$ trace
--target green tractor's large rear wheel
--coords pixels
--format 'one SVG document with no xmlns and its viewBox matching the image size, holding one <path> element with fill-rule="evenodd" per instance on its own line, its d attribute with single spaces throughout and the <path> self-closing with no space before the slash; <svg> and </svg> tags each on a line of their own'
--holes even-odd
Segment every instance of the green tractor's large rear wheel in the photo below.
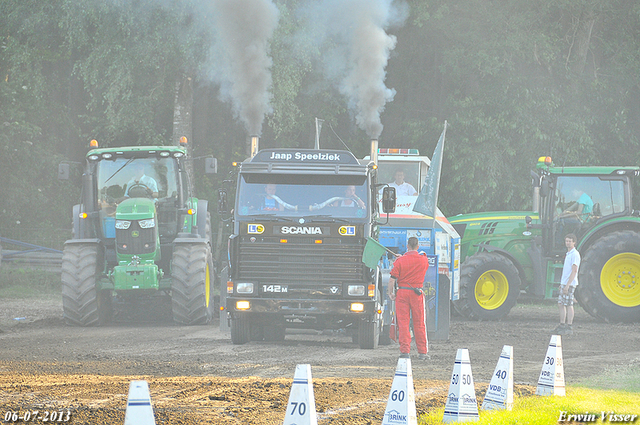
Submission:
<svg viewBox="0 0 640 425">
<path fill-rule="evenodd" d="M 517 269 L 510 259 L 497 253 L 487 252 L 480 252 L 466 259 L 461 267 L 460 290 L 460 299 L 454 302 L 455 309 L 464 317 L 473 320 L 498 320 L 507 315 L 516 303 L 520 288 L 520 277 Z"/>
<path fill-rule="evenodd" d="M 609 234 L 589 247 L 583 255 L 580 268 L 576 296 L 581 306 L 593 316 L 608 322 L 631 322 L 640 321 L 640 233 L 633 231 L 622 231 Z"/>
<path fill-rule="evenodd" d="M 81 326 L 95 326 L 105 324 L 112 316 L 111 291 L 98 291 L 96 286 L 97 278 L 102 271 L 102 249 L 96 244 L 72 243 L 65 245 L 63 252 L 61 278 L 62 282 L 63 316 L 67 324 Z"/>
<path fill-rule="evenodd" d="M 215 281 L 212 257 L 209 245 L 205 243 L 179 243 L 174 247 L 171 272 L 172 282 L 171 293 L 173 318 L 176 323 L 186 325 L 206 324 L 212 319 L 214 312 L 214 305 L 213 286 Z"/>
</svg>

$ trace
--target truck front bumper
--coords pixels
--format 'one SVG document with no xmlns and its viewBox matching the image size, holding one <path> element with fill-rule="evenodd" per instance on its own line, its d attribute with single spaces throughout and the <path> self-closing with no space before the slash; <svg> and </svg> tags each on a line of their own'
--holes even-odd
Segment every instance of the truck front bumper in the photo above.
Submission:
<svg viewBox="0 0 640 425">
<path fill-rule="evenodd" d="M 374 318 L 381 314 L 382 307 L 373 300 L 340 300 L 318 299 L 285 300 L 277 299 L 242 298 L 235 296 L 226 298 L 226 309 L 231 319 L 240 316 L 269 319 L 282 318 L 289 323 L 334 320 L 346 320 L 353 321 L 359 318 Z"/>
</svg>

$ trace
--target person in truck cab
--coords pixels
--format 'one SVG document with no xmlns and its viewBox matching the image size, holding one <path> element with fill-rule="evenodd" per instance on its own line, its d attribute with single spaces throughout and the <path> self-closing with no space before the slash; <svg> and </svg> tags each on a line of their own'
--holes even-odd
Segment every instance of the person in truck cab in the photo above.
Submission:
<svg viewBox="0 0 640 425">
<path fill-rule="evenodd" d="M 344 193 L 344 197 L 340 200 L 336 201 L 332 206 L 341 207 L 357 207 L 363 209 L 367 206 L 365 204 L 356 194 L 356 187 L 352 185 L 346 187 Z"/>
<path fill-rule="evenodd" d="M 296 210 L 297 212 L 298 207 L 284 202 L 281 198 L 276 195 L 277 185 L 272 183 L 270 183 L 265 185 L 265 194 L 262 199 L 261 203 L 260 210 L 265 211 L 282 211 L 286 209 L 289 210 Z"/>
<path fill-rule="evenodd" d="M 405 175 L 404 170 L 398 169 L 395 173 L 393 182 L 389 183 L 389 187 L 394 187 L 396 190 L 396 196 L 414 196 L 418 194 L 415 188 L 409 183 L 405 181 Z"/>
</svg>

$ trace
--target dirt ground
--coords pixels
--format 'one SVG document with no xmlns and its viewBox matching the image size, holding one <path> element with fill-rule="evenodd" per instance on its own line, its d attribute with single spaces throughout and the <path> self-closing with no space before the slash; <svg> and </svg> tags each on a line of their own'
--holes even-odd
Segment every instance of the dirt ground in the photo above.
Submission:
<svg viewBox="0 0 640 425">
<path fill-rule="evenodd" d="M 133 379 L 148 380 L 157 424 L 282 424 L 296 364 L 311 364 L 319 424 L 376 424 L 382 420 L 399 353 L 398 345 L 384 346 L 376 350 L 362 350 L 343 333 L 290 332 L 283 343 L 252 342 L 241 346 L 232 345 L 229 334 L 220 331 L 218 324 L 188 327 L 177 326 L 166 320 L 121 322 L 98 328 L 69 327 L 62 321 L 62 308 L 60 299 L 2 299 L 0 311 L 0 422 L 8 411 L 70 411 L 71 424 L 123 424 L 129 383 Z M 481 402 L 503 346 L 513 345 L 516 396 L 534 392 L 557 313 L 553 304 L 520 304 L 502 322 L 469 322 L 453 316 L 449 341 L 430 341 L 430 361 L 412 361 L 418 414 L 444 406 L 457 348 L 469 348 L 477 399 Z M 578 307 L 575 322 L 576 335 L 563 339 L 564 370 L 568 387 L 611 367 L 640 363 L 640 324 L 611 325 L 598 322 Z"/>
</svg>

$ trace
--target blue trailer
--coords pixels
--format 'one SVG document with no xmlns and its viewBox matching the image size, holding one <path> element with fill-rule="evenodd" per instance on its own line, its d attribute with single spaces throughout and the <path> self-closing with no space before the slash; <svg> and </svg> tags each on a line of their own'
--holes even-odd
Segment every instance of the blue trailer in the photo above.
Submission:
<svg viewBox="0 0 640 425">
<path fill-rule="evenodd" d="M 417 194 L 424 181 L 431 161 L 428 157 L 420 155 L 417 149 L 378 149 L 378 182 L 402 188 L 397 191 L 396 209 L 386 224 L 380 225 L 378 239 L 380 243 L 388 249 L 399 254 L 406 252 L 406 244 L 409 237 L 416 236 L 419 241 L 419 250 L 428 254 L 430 259 L 430 267 L 423 286 L 427 295 L 426 306 L 427 329 L 430 340 L 447 340 L 449 336 L 450 301 L 459 299 L 460 263 L 460 236 L 438 209 L 435 218 L 413 211 L 413 207 L 418 197 Z M 383 256 L 380 266 L 385 295 L 394 256 L 390 254 Z M 384 326 L 382 335 L 388 338 L 388 327 L 391 321 L 392 301 L 386 298 L 384 304 Z M 408 183 L 414 190 L 403 184 L 394 184 L 400 170 L 404 175 L 404 183 Z"/>
</svg>

